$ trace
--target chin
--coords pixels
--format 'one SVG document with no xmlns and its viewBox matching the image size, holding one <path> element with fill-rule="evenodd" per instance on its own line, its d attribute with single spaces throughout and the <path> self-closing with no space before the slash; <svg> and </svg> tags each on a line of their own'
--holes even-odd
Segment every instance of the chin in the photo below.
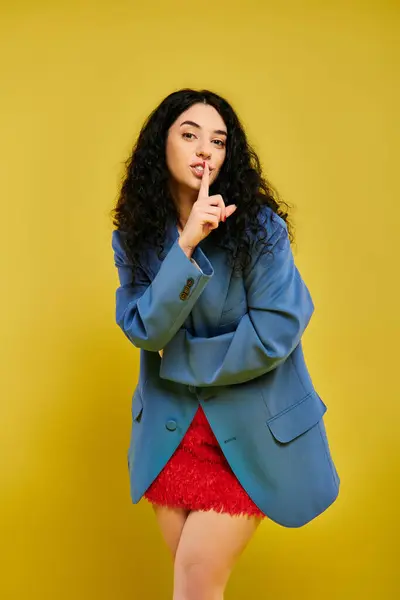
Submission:
<svg viewBox="0 0 400 600">
<path fill-rule="evenodd" d="M 199 190 L 201 183 L 201 179 L 197 179 L 190 177 L 189 176 L 183 183 L 184 185 L 193 190 Z"/>
</svg>

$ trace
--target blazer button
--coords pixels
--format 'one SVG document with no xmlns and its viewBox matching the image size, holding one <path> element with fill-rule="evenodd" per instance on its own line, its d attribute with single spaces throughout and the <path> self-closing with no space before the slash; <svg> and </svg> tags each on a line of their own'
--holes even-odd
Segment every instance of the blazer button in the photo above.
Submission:
<svg viewBox="0 0 400 600">
<path fill-rule="evenodd" d="M 166 424 L 166 428 L 170 431 L 174 431 L 176 429 L 177 425 L 175 420 L 168 420 Z"/>
<path fill-rule="evenodd" d="M 194 283 L 194 279 L 192 278 L 188 278 L 186 283 L 187 285 L 187 286 L 191 287 Z"/>
<path fill-rule="evenodd" d="M 181 300 L 186 300 L 188 296 L 189 295 L 185 292 L 181 292 L 179 296 Z"/>
<path fill-rule="evenodd" d="M 184 290 L 185 293 L 188 294 L 189 294 L 190 290 L 190 287 L 187 285 L 185 285 Z"/>
</svg>

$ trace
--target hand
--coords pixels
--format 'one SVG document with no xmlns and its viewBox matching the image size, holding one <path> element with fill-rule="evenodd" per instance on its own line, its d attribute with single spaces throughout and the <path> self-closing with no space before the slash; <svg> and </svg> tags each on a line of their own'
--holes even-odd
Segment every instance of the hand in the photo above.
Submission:
<svg viewBox="0 0 400 600">
<path fill-rule="evenodd" d="M 208 163 L 205 163 L 203 175 L 197 200 L 193 205 L 191 212 L 179 240 L 179 244 L 184 248 L 193 248 L 199 244 L 212 230 L 217 228 L 221 220 L 225 221 L 237 208 L 236 204 L 226 207 L 221 195 L 209 196 L 209 168 Z"/>
</svg>

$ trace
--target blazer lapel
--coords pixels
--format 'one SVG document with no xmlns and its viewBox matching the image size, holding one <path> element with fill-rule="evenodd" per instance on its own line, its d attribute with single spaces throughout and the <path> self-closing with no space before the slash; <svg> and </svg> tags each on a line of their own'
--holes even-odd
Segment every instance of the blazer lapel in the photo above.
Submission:
<svg viewBox="0 0 400 600">
<path fill-rule="evenodd" d="M 194 306 L 191 312 L 195 334 L 201 337 L 208 337 L 214 335 L 220 321 L 221 315 L 225 304 L 233 269 L 227 262 L 226 251 L 219 248 L 214 245 L 210 237 L 206 237 L 199 245 L 199 246 L 213 267 L 214 275 L 205 287 L 201 295 Z"/>
</svg>

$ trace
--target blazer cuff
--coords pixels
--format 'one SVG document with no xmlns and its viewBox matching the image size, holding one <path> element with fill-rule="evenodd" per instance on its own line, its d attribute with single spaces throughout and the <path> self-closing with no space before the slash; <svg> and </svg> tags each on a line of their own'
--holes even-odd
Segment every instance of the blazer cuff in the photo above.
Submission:
<svg viewBox="0 0 400 600">
<path fill-rule="evenodd" d="M 197 269 L 201 271 L 201 274 L 207 277 L 211 277 L 214 273 L 213 268 L 210 262 L 204 253 L 199 246 L 196 246 L 191 258 L 189 259 L 179 244 L 177 239 L 175 243 L 181 251 L 184 257 L 186 257 Z"/>
</svg>

